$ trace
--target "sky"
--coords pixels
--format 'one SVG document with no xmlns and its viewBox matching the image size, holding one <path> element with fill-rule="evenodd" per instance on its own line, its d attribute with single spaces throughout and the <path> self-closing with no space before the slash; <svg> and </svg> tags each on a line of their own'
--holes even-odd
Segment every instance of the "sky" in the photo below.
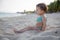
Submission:
<svg viewBox="0 0 60 40">
<path fill-rule="evenodd" d="M 25 10 L 27 11 L 31 11 L 35 10 L 36 6 L 36 4 L 41 3 L 46 3 L 44 4 L 48 5 L 55 0 L 0 0 L 0 12 L 13 12 L 13 13 L 18 11 L 21 12 Z"/>
</svg>

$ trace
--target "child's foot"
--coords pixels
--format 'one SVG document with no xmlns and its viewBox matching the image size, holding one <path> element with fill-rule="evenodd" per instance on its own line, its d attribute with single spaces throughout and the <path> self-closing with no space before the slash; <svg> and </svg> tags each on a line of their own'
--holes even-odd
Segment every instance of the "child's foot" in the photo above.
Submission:
<svg viewBox="0 0 60 40">
<path fill-rule="evenodd" d="M 18 31 L 14 30 L 15 33 L 22 33 L 22 31 Z"/>
</svg>

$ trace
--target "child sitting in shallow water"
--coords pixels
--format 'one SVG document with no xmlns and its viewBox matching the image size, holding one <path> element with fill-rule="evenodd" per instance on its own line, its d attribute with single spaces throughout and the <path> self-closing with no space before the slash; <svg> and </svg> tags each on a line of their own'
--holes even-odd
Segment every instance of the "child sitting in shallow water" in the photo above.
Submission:
<svg viewBox="0 0 60 40">
<path fill-rule="evenodd" d="M 36 21 L 37 21 L 36 26 L 35 27 L 31 27 L 31 26 L 25 28 L 18 31 L 14 30 L 15 33 L 20 33 L 30 30 L 43 31 L 45 31 L 46 27 L 46 17 L 44 15 L 47 10 L 47 6 L 43 3 L 40 3 L 36 5 L 36 12 L 38 16 L 39 14 L 39 16 Z"/>
</svg>

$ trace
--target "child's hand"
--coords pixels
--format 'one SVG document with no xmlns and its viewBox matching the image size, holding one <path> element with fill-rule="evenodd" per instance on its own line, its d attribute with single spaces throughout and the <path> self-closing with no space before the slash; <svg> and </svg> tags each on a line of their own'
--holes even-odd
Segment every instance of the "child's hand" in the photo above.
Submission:
<svg viewBox="0 0 60 40">
<path fill-rule="evenodd" d="M 37 30 L 38 32 L 42 32 L 46 30 Z"/>
<path fill-rule="evenodd" d="M 39 32 L 41 32 L 41 30 L 36 30 Z"/>
<path fill-rule="evenodd" d="M 14 31 L 16 33 L 22 33 L 24 31 L 17 31 L 15 28 Z"/>
</svg>

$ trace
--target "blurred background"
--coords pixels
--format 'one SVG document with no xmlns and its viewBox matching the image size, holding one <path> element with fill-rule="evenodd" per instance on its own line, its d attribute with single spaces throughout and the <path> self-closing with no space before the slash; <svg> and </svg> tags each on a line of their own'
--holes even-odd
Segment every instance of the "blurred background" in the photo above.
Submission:
<svg viewBox="0 0 60 40">
<path fill-rule="evenodd" d="M 16 30 L 19 30 L 25 27 L 27 27 L 27 26 L 34 26 L 36 24 L 36 18 L 38 17 L 36 14 L 35 11 L 36 10 L 36 4 L 38 4 L 38 3 L 45 3 L 48 6 L 48 11 L 46 12 L 46 14 L 45 14 L 47 18 L 47 28 L 51 29 L 50 28 L 53 28 L 55 30 L 54 28 L 60 28 L 60 0 L 0 0 L 0 40 L 26 40 L 27 39 L 28 40 L 28 37 L 30 39 L 34 38 L 34 35 L 36 35 L 36 36 L 38 38 L 38 37 L 41 37 L 41 36 L 38 36 L 38 34 L 37 35 L 35 33 L 33 33 L 34 31 L 31 32 L 26 32 L 21 34 L 17 34 L 16 36 L 13 30 L 15 28 Z M 58 31 L 59 32 L 59 34 L 55 34 L 52 31 L 54 31 L 52 30 L 52 31 L 44 32 L 42 34 L 40 32 L 39 35 L 41 34 L 42 36 L 43 34 L 48 34 L 51 33 L 51 35 L 50 35 L 51 37 L 49 37 L 49 40 L 51 39 L 52 40 L 52 38 L 55 40 L 56 39 L 57 40 L 58 36 L 60 35 L 60 31 Z M 48 38 L 46 38 L 48 40 Z M 45 38 L 47 35 L 46 35 Z M 55 36 L 57 36 L 55 37 Z M 52 35 L 52 36 L 51 36 Z M 33 36 L 33 37 L 32 36 Z M 37 39 L 38 40 L 38 39 Z M 59 40 L 60 40 L 60 39 Z"/>
<path fill-rule="evenodd" d="M 25 16 L 30 15 L 30 17 L 31 19 L 34 14 L 36 17 L 35 9 L 36 11 L 36 5 L 39 3 L 45 3 L 48 7 L 48 11 L 46 12 L 47 20 L 48 18 L 47 24 L 51 25 L 49 24 L 54 25 L 52 24 L 57 25 L 59 25 L 60 23 L 59 19 L 60 21 L 60 15 L 59 17 L 60 13 L 60 0 L 42 0 L 44 1 L 40 0 L 0 0 L 0 18 L 11 17 L 13 17 L 20 16 L 20 17 L 25 15 L 27 15 Z M 33 18 L 32 20 L 34 20 Z M 16 19 L 15 21 L 17 21 Z"/>
<path fill-rule="evenodd" d="M 42 0 L 0 0 L 0 27 L 4 28 L 4 27 L 16 27 L 17 26 L 17 27 L 23 26 L 23 27 L 25 26 L 25 27 L 29 25 L 32 25 L 32 26 L 36 24 L 36 18 L 37 18 L 36 12 L 35 14 L 36 6 L 38 3 L 45 3 L 48 6 L 48 11 L 46 12 L 46 17 L 47 17 L 47 26 L 48 26 L 50 27 L 53 26 L 53 27 L 57 27 L 60 26 L 60 0 L 43 0 L 43 1 Z M 17 25 L 18 25 L 18 26 Z"/>
<path fill-rule="evenodd" d="M 36 7 L 36 4 L 41 3 L 45 3 L 48 7 L 48 9 L 49 7 L 48 12 L 59 12 L 60 10 L 60 0 L 42 0 L 44 1 L 40 0 L 35 1 L 37 0 L 0 0 L 0 12 L 6 12 L 10 13 L 14 13 L 18 12 L 16 13 L 23 12 L 29 12 L 27 13 L 32 12 L 34 12 Z"/>
</svg>

